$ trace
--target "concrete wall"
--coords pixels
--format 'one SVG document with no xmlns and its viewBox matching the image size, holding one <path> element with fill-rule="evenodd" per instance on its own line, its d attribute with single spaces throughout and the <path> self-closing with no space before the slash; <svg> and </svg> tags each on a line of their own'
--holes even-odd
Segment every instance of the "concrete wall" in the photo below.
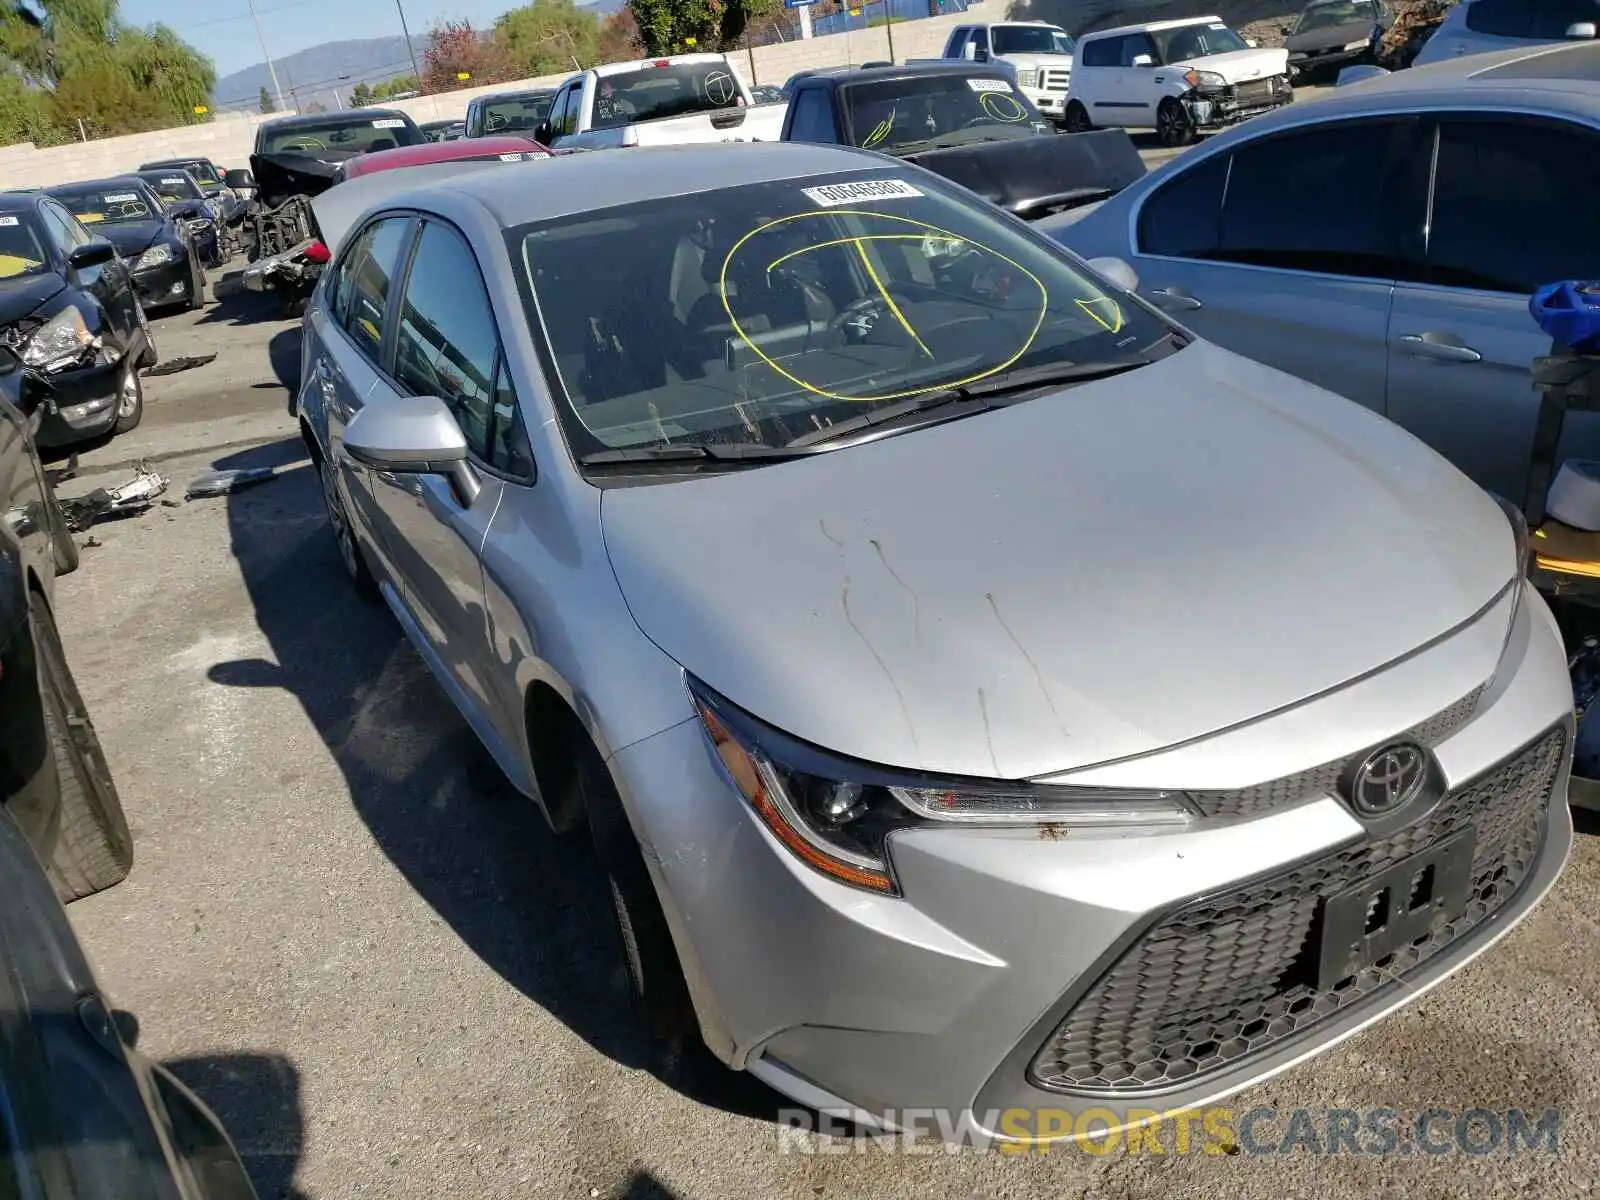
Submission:
<svg viewBox="0 0 1600 1200">
<path fill-rule="evenodd" d="M 137 168 L 142 162 L 188 155 L 208 157 L 224 168 L 246 165 L 257 126 L 272 117 L 228 114 L 206 124 L 40 149 L 29 143 L 0 148 L 0 189 L 54 184 L 111 175 Z M 747 82 L 779 85 L 799 70 L 890 58 L 888 30 L 881 26 L 870 30 L 772 45 L 729 55 Z M 895 24 L 893 34 L 895 60 L 939 55 L 951 27 L 965 21 L 1005 18 L 1009 0 L 978 0 L 967 13 Z M 420 122 L 462 118 L 472 97 L 517 87 L 556 84 L 567 76 L 562 75 L 404 100 L 393 105 Z"/>
</svg>

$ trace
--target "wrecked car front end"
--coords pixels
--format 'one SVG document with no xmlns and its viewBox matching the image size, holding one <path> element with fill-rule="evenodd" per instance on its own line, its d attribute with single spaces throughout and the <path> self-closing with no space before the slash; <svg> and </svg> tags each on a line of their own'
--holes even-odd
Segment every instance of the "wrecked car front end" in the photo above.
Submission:
<svg viewBox="0 0 1600 1200">
<path fill-rule="evenodd" d="M 23 408 L 37 408 L 41 414 L 35 437 L 40 447 L 54 447 L 87 440 L 110 432 L 116 422 L 122 381 L 121 356 L 117 348 L 102 336 L 97 313 L 86 314 L 69 301 L 57 307 L 48 304 L 0 328 L 0 345 L 16 357 L 24 368 L 15 382 Z"/>
<path fill-rule="evenodd" d="M 1234 83 L 1218 72 L 1189 69 L 1182 78 L 1189 87 L 1178 97 L 1196 130 L 1221 129 L 1294 102 L 1293 87 L 1288 73 Z"/>
</svg>

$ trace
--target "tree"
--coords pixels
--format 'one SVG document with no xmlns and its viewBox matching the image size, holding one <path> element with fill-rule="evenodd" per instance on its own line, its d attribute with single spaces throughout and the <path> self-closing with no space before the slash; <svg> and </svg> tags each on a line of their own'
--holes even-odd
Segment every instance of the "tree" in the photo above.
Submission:
<svg viewBox="0 0 1600 1200">
<path fill-rule="evenodd" d="M 258 103 L 259 112 L 263 114 L 270 114 L 277 111 L 277 106 L 267 87 L 263 85 L 260 89 Z"/>
<path fill-rule="evenodd" d="M 376 97 L 372 88 L 366 82 L 359 82 L 352 90 L 349 100 L 351 107 L 358 108 L 373 106 Z"/>
<path fill-rule="evenodd" d="M 516 67 L 503 42 L 496 37 L 479 34 L 468 20 L 442 21 L 430 30 L 424 56 L 422 89 L 432 93 L 507 81 L 519 77 Z"/>
<path fill-rule="evenodd" d="M 31 92 L 38 119 L 36 140 L 43 144 L 78 138 L 80 128 L 96 137 L 201 122 L 210 118 L 210 94 L 216 79 L 213 65 L 165 25 L 141 27 L 121 21 L 117 0 L 0 0 L 0 74 L 14 77 Z"/>
<path fill-rule="evenodd" d="M 494 34 L 503 41 L 510 56 L 523 76 L 541 76 L 593 65 L 599 61 L 600 22 L 592 13 L 578 9 L 572 0 L 534 0 L 532 4 L 503 13 L 496 21 Z"/>
<path fill-rule="evenodd" d="M 380 100 L 406 93 L 420 91 L 420 83 L 415 75 L 406 75 L 377 85 L 373 90 L 374 99 Z"/>
<path fill-rule="evenodd" d="M 638 24 L 633 15 L 631 8 L 625 5 L 606 19 L 601 28 L 598 49 L 598 57 L 601 62 L 627 61 L 639 57 L 643 51 Z"/>
<path fill-rule="evenodd" d="M 647 54 L 658 55 L 685 52 L 693 38 L 693 48 L 703 50 L 730 49 L 739 46 L 748 22 L 770 15 L 781 6 L 781 0 L 629 0 L 629 7 L 639 28 L 641 44 Z"/>
</svg>

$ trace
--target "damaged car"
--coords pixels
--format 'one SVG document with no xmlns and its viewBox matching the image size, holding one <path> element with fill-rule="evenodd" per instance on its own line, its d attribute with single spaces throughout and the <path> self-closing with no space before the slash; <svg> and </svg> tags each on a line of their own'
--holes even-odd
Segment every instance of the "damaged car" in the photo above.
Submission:
<svg viewBox="0 0 1600 1200">
<path fill-rule="evenodd" d="M 1394 15 L 1383 0 L 1311 0 L 1292 24 L 1283 27 L 1291 79 L 1303 80 L 1315 73 L 1326 73 L 1351 64 L 1376 62 L 1383 37 L 1394 22 Z"/>
<path fill-rule="evenodd" d="M 589 902 L 615 910 L 618 959 L 646 1025 L 670 1052 L 695 1040 L 803 1105 L 884 1127 L 907 1109 L 967 1114 L 993 1139 L 1032 1142 L 1213 1103 L 1351 1037 L 1459 970 L 1527 917 L 1555 882 L 1569 854 L 1573 692 L 1551 611 L 1527 582 L 1527 525 L 1430 449 L 1369 410 L 1209 343 L 1139 299 L 1127 263 L 1083 260 L 961 186 L 862 149 L 792 143 L 647 148 L 475 171 L 418 187 L 402 171 L 370 177 L 366 208 L 323 223 L 334 261 L 305 320 L 298 419 L 323 485 L 339 570 L 385 605 L 508 778 L 559 829 L 588 832 L 602 871 Z M 1001 1112 L 1069 1112 L 1075 1120 L 1019 1131 Z"/>
<path fill-rule="evenodd" d="M 128 268 L 140 300 L 146 310 L 178 306 L 189 312 L 203 306 L 205 297 L 205 274 L 199 249 L 190 236 L 189 220 L 167 210 L 148 182 L 135 175 L 62 185 L 48 191 L 82 223 L 112 243 Z"/>
<path fill-rule="evenodd" d="M 1012 73 L 1004 67 L 933 63 L 919 65 L 813 71 L 793 80 L 781 140 L 855 146 L 896 157 L 957 182 L 1021 218 L 1035 219 L 1106 199 L 1147 173 L 1133 140 L 1121 129 L 1068 137 L 1060 135 L 1017 85 Z"/>
<path fill-rule="evenodd" d="M 161 200 L 165 212 L 172 218 L 183 222 L 205 266 L 222 266 L 231 256 L 225 242 L 226 222 L 218 218 L 197 181 L 189 172 L 177 168 L 138 172 L 137 177 L 145 181 Z"/>
<path fill-rule="evenodd" d="M 158 355 L 131 273 L 111 240 L 92 234 L 55 198 L 43 192 L 0 193 L 0 345 L 13 351 L 45 392 L 36 440 L 41 447 L 62 447 L 133 429 L 142 419 L 143 395 L 140 367 L 154 364 Z"/>
<path fill-rule="evenodd" d="M 396 110 L 359 109 L 337 113 L 307 114 L 270 121 L 258 127 L 248 178 L 255 196 L 238 220 L 247 227 L 249 265 L 243 283 L 250 290 L 274 292 L 284 313 L 297 313 L 317 281 L 326 259 L 320 258 L 309 199 L 340 183 L 346 163 L 365 153 L 432 144 L 409 116 Z"/>
</svg>

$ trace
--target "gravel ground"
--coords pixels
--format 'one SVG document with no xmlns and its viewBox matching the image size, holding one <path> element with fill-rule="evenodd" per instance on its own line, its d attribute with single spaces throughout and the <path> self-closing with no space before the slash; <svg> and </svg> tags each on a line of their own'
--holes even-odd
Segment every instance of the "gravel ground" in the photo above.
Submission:
<svg viewBox="0 0 1600 1200">
<path fill-rule="evenodd" d="M 1316 1197 L 1600 1196 L 1595 1062 L 1600 1055 L 1594 890 L 1600 879 L 1600 846 L 1588 825 L 1552 898 L 1490 954 L 1406 1012 L 1316 1061 L 1235 1099 L 1231 1108 L 1473 1109 L 1561 1110 L 1558 1152 L 1379 1156 L 1096 1156 L 1061 1148 L 1045 1156 L 779 1153 L 776 1097 L 748 1078 L 695 1064 L 667 1082 L 646 1069 L 628 1015 L 599 879 L 584 849 L 553 837 L 485 774 L 469 734 L 388 617 L 346 590 L 285 401 L 297 359 L 295 327 L 234 303 L 157 323 L 165 355 L 220 351 L 213 364 L 149 383 L 146 421 L 139 431 L 85 457 L 67 495 L 118 482 L 140 458 L 172 477 L 174 506 L 96 528 L 81 571 L 58 588 L 69 655 L 98 724 L 134 829 L 138 859 L 128 882 L 70 910 L 109 994 L 142 1020 L 141 1046 L 189 1081 L 229 1125 L 264 1197 L 789 1197 Z M 232 496 L 181 502 L 184 483 L 210 466 L 279 465 L 280 478 Z"/>
</svg>

